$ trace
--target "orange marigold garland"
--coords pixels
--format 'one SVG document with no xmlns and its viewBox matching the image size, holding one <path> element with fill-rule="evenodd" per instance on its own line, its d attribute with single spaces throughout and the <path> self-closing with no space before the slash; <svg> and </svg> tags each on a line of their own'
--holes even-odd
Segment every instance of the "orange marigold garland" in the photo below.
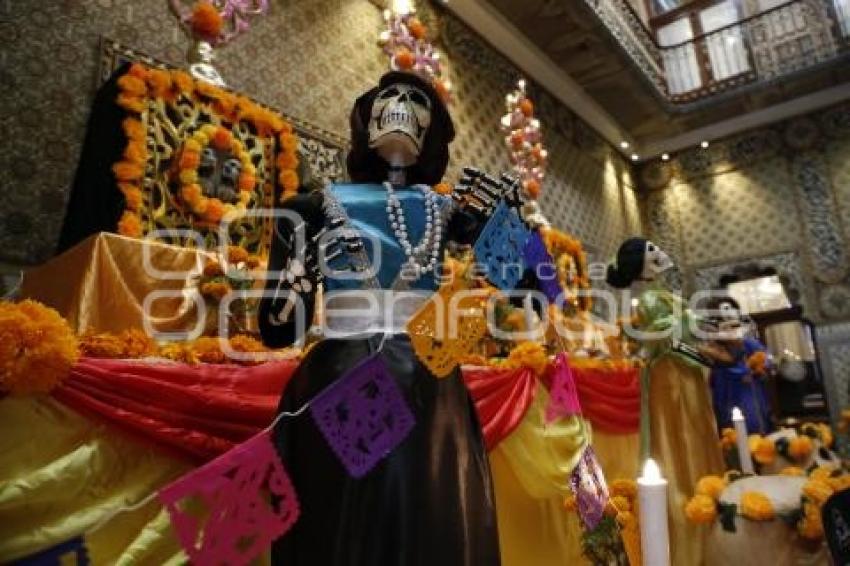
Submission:
<svg viewBox="0 0 850 566">
<path fill-rule="evenodd" d="M 230 131 L 223 127 L 206 124 L 199 129 L 185 142 L 180 151 L 176 176 L 180 184 L 177 196 L 193 214 L 208 222 L 217 223 L 227 214 L 244 214 L 256 183 L 256 169 L 243 144 L 234 138 Z M 200 154 L 209 144 L 221 151 L 231 152 L 240 162 L 242 167 L 238 183 L 240 201 L 236 204 L 224 203 L 218 198 L 205 196 L 198 183 L 198 169 L 200 165 Z"/>
<path fill-rule="evenodd" d="M 78 343 L 70 327 L 57 311 L 32 300 L 25 300 L 19 303 L 0 301 L 0 391 L 16 395 L 48 393 L 65 379 L 79 356 Z"/>
<path fill-rule="evenodd" d="M 299 163 L 297 152 L 298 142 L 291 125 L 273 111 L 258 104 L 243 96 L 237 96 L 223 89 L 195 79 L 184 71 L 152 68 L 136 63 L 118 80 L 119 92 L 117 103 L 132 115 L 122 122 L 122 128 L 128 140 L 123 159 L 113 166 L 114 175 L 125 198 L 125 212 L 119 222 L 118 231 L 125 236 L 140 237 L 143 232 L 141 211 L 144 203 L 144 191 L 142 185 L 148 156 L 146 146 L 146 129 L 143 121 L 149 97 L 160 98 L 170 102 L 182 95 L 209 107 L 220 119 L 232 124 L 242 121 L 251 124 L 260 136 L 278 135 L 279 152 L 276 162 L 277 178 L 282 198 L 296 192 L 300 183 L 297 171 Z M 180 185 L 177 197 L 196 215 L 210 223 L 218 223 L 226 214 L 246 208 L 252 192 L 259 181 L 255 166 L 241 144 L 226 127 L 209 124 L 202 127 L 191 137 L 185 141 L 182 149 L 176 156 L 175 168 Z M 200 151 L 209 144 L 239 154 L 244 168 L 238 182 L 241 203 L 235 205 L 212 202 L 206 198 L 197 182 L 197 169 L 200 162 Z"/>
</svg>

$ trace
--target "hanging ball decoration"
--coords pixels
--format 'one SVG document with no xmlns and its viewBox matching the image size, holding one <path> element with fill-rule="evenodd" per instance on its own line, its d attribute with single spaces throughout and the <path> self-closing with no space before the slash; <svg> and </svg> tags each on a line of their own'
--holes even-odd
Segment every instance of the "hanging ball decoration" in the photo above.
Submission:
<svg viewBox="0 0 850 566">
<path fill-rule="evenodd" d="M 409 20 L 407 24 L 408 29 L 411 35 L 418 40 L 424 40 L 427 35 L 427 29 L 423 23 L 419 19 L 414 17 Z"/>
<path fill-rule="evenodd" d="M 534 106 L 532 102 L 527 98 L 523 98 L 519 104 L 519 108 L 522 113 L 525 117 L 529 117 L 533 116 L 534 110 Z"/>
<path fill-rule="evenodd" d="M 408 48 L 400 48 L 395 54 L 393 59 L 396 67 L 402 70 L 408 70 L 412 69 L 416 61 L 414 54 Z"/>
</svg>

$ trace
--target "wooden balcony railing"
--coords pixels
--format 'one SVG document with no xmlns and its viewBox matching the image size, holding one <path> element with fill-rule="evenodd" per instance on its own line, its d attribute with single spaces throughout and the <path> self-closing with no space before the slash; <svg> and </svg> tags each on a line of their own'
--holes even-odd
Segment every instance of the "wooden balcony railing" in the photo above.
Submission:
<svg viewBox="0 0 850 566">
<path fill-rule="evenodd" d="M 850 2 L 846 0 L 792 0 L 769 10 L 675 45 L 660 46 L 626 0 L 584 0 L 606 27 L 638 68 L 663 98 L 674 105 L 684 105 L 744 86 L 768 82 L 850 55 Z"/>
</svg>

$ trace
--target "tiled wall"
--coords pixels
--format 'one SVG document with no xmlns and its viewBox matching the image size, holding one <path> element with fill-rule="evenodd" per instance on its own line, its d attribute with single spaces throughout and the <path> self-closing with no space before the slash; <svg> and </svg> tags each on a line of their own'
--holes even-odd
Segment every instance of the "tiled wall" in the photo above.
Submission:
<svg viewBox="0 0 850 566">
<path fill-rule="evenodd" d="M 8 264 L 32 264 L 52 256 L 96 83 L 99 37 L 106 36 L 163 60 L 182 65 L 189 43 L 165 0 L 51 0 L 42 2 L 0 2 L 0 27 L 4 39 L 0 47 L 0 132 L 0 260 Z M 386 68 L 386 60 L 374 41 L 383 24 L 379 9 L 367 0 L 272 0 L 269 15 L 257 21 L 251 32 L 218 51 L 218 67 L 230 86 L 327 130 L 347 137 L 347 116 L 354 97 L 372 85 Z M 588 246 L 604 257 L 614 251 L 620 239 L 642 230 L 628 165 L 574 114 L 532 86 L 553 161 L 541 205 L 556 224 L 585 240 Z M 507 154 L 496 125 L 504 109 L 504 97 L 519 76 L 517 70 L 454 18 L 419 1 L 421 14 L 438 33 L 457 98 L 451 109 L 458 129 L 448 180 L 455 178 L 461 165 L 470 164 L 496 172 L 508 168 Z"/>
</svg>

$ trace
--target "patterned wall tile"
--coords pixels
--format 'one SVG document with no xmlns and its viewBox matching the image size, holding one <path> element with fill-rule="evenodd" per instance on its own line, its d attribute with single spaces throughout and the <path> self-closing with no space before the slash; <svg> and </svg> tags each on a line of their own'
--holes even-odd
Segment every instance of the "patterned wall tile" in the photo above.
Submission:
<svg viewBox="0 0 850 566">
<path fill-rule="evenodd" d="M 760 161 L 747 168 L 731 171 L 715 176 L 707 176 L 694 179 L 689 183 L 681 183 L 673 186 L 680 222 L 684 258 L 689 265 L 701 265 L 736 259 L 761 256 L 797 247 L 801 237 L 798 216 L 789 168 L 785 160 L 775 157 Z"/>
<path fill-rule="evenodd" d="M 97 79 L 99 40 L 104 35 L 170 63 L 184 64 L 189 42 L 164 0 L 52 0 L 48 2 L 0 2 L 0 27 L 4 40 L 0 48 L 0 85 L 5 93 L 0 99 L 0 234 L 0 258 L 13 263 L 35 263 L 50 257 L 57 237 Z M 386 59 L 374 42 L 382 24 L 380 10 L 366 0 L 273 0 L 269 15 L 256 21 L 252 31 L 217 51 L 217 66 L 231 87 L 347 139 L 349 111 L 354 98 L 372 85 L 386 69 Z M 548 93 L 533 89 L 553 159 L 541 206 L 555 224 L 587 240 L 590 247 L 606 253 L 628 233 L 641 231 L 629 165 Z M 495 172 L 508 169 L 507 153 L 497 130 L 505 93 L 511 89 L 520 72 L 452 16 L 431 8 L 422 0 L 419 8 L 440 24 L 449 76 L 455 86 L 456 101 L 452 109 L 458 131 L 448 178 L 453 181 L 462 165 L 471 164 Z"/>
</svg>

